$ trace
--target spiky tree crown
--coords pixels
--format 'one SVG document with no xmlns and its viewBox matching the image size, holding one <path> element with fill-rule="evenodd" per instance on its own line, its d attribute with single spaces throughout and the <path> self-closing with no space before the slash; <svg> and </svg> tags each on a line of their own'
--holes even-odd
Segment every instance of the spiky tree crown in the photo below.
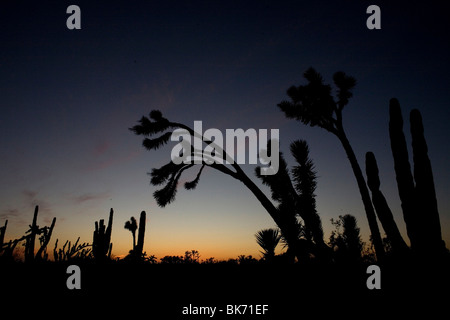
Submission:
<svg viewBox="0 0 450 320">
<path fill-rule="evenodd" d="M 332 89 L 330 85 L 324 84 L 322 76 L 313 67 L 305 71 L 304 76 L 308 83 L 307 85 L 292 86 L 287 90 L 287 94 L 291 100 L 289 101 L 285 100 L 278 104 L 278 107 L 285 113 L 286 117 L 298 120 L 307 125 L 314 126 L 318 126 L 336 134 L 338 122 L 341 121 L 340 116 L 341 112 L 352 96 L 352 90 L 356 84 L 355 78 L 348 76 L 343 72 L 336 72 L 333 77 L 333 81 L 336 87 L 336 98 L 332 94 Z"/>
</svg>

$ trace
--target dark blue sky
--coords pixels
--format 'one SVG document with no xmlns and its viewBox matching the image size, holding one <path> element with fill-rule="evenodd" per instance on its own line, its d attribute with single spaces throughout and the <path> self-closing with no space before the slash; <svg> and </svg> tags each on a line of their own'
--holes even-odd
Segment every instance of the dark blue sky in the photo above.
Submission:
<svg viewBox="0 0 450 320">
<path fill-rule="evenodd" d="M 241 254 L 259 254 L 253 234 L 261 228 L 275 226 L 269 216 L 243 185 L 211 170 L 205 172 L 197 190 L 189 192 L 180 190 L 177 201 L 164 209 L 159 209 L 151 196 L 155 188 L 149 185 L 148 171 L 170 160 L 170 146 L 152 153 L 142 150 L 140 138 L 127 131 L 143 115 L 154 109 L 161 109 L 167 118 L 193 125 L 193 120 L 202 120 L 204 128 L 276 128 L 280 130 L 281 149 L 292 165 L 287 149 L 291 141 L 302 138 L 308 141 L 318 174 L 317 204 L 325 231 L 331 230 L 329 219 L 348 212 L 356 216 L 366 239 L 368 230 L 363 208 L 350 166 L 337 139 L 320 128 L 310 128 L 284 117 L 275 105 L 285 99 L 288 86 L 303 84 L 303 72 L 312 65 L 330 82 L 334 72 L 342 70 L 358 79 L 354 96 L 344 112 L 344 124 L 361 165 L 366 151 L 373 151 L 377 157 L 384 191 L 401 231 L 405 230 L 396 189 L 388 132 L 388 101 L 394 96 L 400 100 L 405 121 L 411 109 L 418 108 L 422 113 L 435 179 L 444 238 L 450 240 L 449 165 L 449 103 L 450 99 L 449 26 L 445 2 L 339 1 L 165 1 L 161 4 L 153 1 L 103 1 L 89 2 L 41 1 L 31 4 L 21 1 L 6 1 L 0 5 L 0 160 L 0 223 L 9 218 L 8 236 L 21 235 L 29 224 L 34 204 L 40 204 L 42 221 L 57 217 L 56 237 L 75 240 L 78 235 L 90 242 L 94 220 L 107 216 L 110 206 L 116 209 L 116 223 L 113 235 L 117 243 L 116 255 L 126 254 L 131 238 L 121 224 L 144 209 L 149 213 L 148 251 L 160 257 L 166 254 L 179 254 L 189 249 L 197 249 L 206 256 L 226 257 Z M 81 30 L 67 30 L 66 7 L 76 3 L 81 9 Z M 368 30 L 366 9 L 372 3 L 381 7 L 381 30 Z M 409 126 L 406 120 L 405 131 L 409 140 Z"/>
</svg>

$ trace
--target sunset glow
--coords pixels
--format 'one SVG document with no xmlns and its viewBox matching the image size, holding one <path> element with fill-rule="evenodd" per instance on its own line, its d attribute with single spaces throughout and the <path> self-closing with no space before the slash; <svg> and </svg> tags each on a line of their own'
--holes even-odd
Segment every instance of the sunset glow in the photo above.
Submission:
<svg viewBox="0 0 450 320">
<path fill-rule="evenodd" d="M 148 172 L 169 162 L 174 142 L 156 151 L 148 152 L 142 146 L 142 139 L 128 130 L 144 115 L 157 108 L 170 120 L 190 125 L 201 120 L 204 128 L 231 129 L 279 129 L 280 149 L 291 167 L 295 162 L 289 151 L 289 144 L 296 139 L 307 140 L 318 177 L 316 200 L 326 242 L 333 228 L 329 220 L 345 214 L 356 216 L 365 243 L 369 243 L 369 229 L 357 185 L 346 155 L 336 137 L 317 127 L 309 127 L 285 117 L 276 105 L 287 98 L 286 91 L 292 85 L 304 84 L 303 72 L 312 65 L 331 84 L 334 72 L 342 70 L 357 79 L 353 97 L 344 111 L 344 126 L 362 168 L 366 151 L 375 152 L 379 167 L 382 189 L 404 238 L 408 242 L 397 188 L 389 137 L 389 99 L 397 96 L 402 108 L 408 144 L 411 148 L 408 114 L 414 108 L 421 110 L 434 176 L 443 240 L 450 244 L 450 185 L 448 141 L 448 106 L 449 68 L 447 36 L 433 16 L 440 9 L 420 9 L 421 19 L 393 4 L 380 5 L 383 11 L 381 30 L 367 30 L 365 4 L 286 4 L 260 2 L 225 4 L 203 3 L 199 10 L 186 3 L 179 5 L 140 3 L 132 6 L 114 3 L 106 5 L 80 3 L 82 21 L 81 30 L 69 30 L 65 27 L 67 3 L 50 4 L 39 2 L 27 5 L 25 11 L 10 3 L 1 13 L 0 88 L 1 92 L 0 143 L 0 182 L 0 226 L 8 219 L 7 241 L 21 237 L 30 227 L 34 206 L 40 206 L 39 226 L 49 225 L 53 217 L 57 218 L 54 233 L 47 249 L 51 258 L 55 240 L 92 242 L 95 221 L 107 218 L 111 207 L 115 212 L 112 232 L 113 256 L 124 257 L 132 247 L 132 235 L 124 226 L 124 222 L 146 210 L 147 222 L 144 251 L 160 259 L 167 255 L 183 255 L 186 250 L 199 250 L 202 260 L 211 257 L 223 260 L 244 255 L 262 257 L 254 235 L 260 229 L 276 227 L 275 223 L 251 192 L 241 183 L 211 168 L 206 167 L 196 190 L 188 191 L 180 187 L 175 201 L 164 208 L 159 208 L 151 194 L 159 188 L 151 185 Z M 256 165 L 243 164 L 244 171 L 270 197 L 270 191 L 253 175 Z M 183 175 L 180 185 L 196 176 L 194 169 Z M 411 21 L 425 21 L 417 25 Z"/>
</svg>

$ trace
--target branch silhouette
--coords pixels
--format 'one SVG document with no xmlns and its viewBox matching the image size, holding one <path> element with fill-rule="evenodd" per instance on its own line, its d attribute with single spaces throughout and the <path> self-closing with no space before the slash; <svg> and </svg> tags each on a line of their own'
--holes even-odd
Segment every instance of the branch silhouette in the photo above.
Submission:
<svg viewBox="0 0 450 320">
<path fill-rule="evenodd" d="M 299 256 L 303 246 L 299 240 L 297 215 L 301 216 L 312 233 L 315 243 L 322 247 L 327 245 L 324 244 L 320 218 L 315 211 L 315 202 L 312 206 L 312 195 L 306 196 L 306 181 L 301 185 L 299 170 L 305 164 L 299 163 L 297 170 L 297 180 L 294 187 L 291 180 L 284 160 L 280 154 L 281 167 L 275 175 L 263 177 L 260 173 L 261 168 L 256 168 L 256 174 L 266 184 L 270 186 L 271 181 L 280 181 L 282 188 L 278 191 L 279 195 L 274 195 L 274 188 L 272 188 L 272 198 L 277 201 L 281 199 L 281 203 L 277 208 L 273 203 L 255 183 L 250 179 L 236 162 L 225 164 L 213 162 L 205 162 L 198 164 L 200 168 L 194 180 L 184 183 L 185 190 L 193 190 L 198 184 L 205 167 L 213 168 L 243 183 L 255 196 L 270 215 L 280 229 L 283 236 L 291 249 Z M 226 160 L 230 156 L 212 141 L 206 139 L 184 124 L 170 121 L 163 117 L 161 111 L 155 110 L 150 112 L 149 117 L 141 117 L 138 124 L 129 129 L 136 134 L 144 136 L 143 145 L 149 151 L 156 150 L 169 141 L 169 137 L 175 129 L 185 129 L 192 138 L 200 138 L 204 142 L 220 149 Z M 191 163 L 183 163 L 177 164 L 170 162 L 159 168 L 153 168 L 150 173 L 152 185 L 158 186 L 163 185 L 161 189 L 155 191 L 153 195 L 159 206 L 163 207 L 175 200 L 179 179 L 184 172 L 197 164 Z M 306 142 L 300 142 L 292 147 L 292 151 L 297 154 L 298 161 L 303 157 L 311 169 L 312 163 L 300 154 L 300 146 L 307 147 Z M 191 147 L 190 154 L 191 159 L 201 155 Z M 295 190 L 296 186 L 304 196 L 300 197 Z M 313 191 L 315 184 L 310 181 L 309 188 Z M 308 202 L 310 207 L 307 211 L 301 208 L 306 207 Z M 305 187 L 305 190 L 301 190 L 301 186 Z M 288 196 L 290 193 L 293 197 Z M 310 176 L 310 180 L 314 177 Z"/>
</svg>

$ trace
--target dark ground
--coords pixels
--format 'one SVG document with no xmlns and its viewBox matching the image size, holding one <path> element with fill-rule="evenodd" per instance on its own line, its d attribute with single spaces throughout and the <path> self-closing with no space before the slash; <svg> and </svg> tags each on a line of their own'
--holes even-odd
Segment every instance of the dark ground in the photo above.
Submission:
<svg viewBox="0 0 450 320">
<path fill-rule="evenodd" d="M 369 290 L 366 286 L 366 266 L 351 267 L 347 266 L 304 266 L 292 265 L 274 266 L 258 264 L 254 265 L 160 265 L 113 263 L 102 265 L 91 263 L 81 263 L 81 290 L 69 290 L 66 286 L 68 264 L 50 263 L 28 265 L 17 263 L 0 265 L 1 296 L 0 308 L 4 310 L 14 309 L 18 314 L 24 314 L 65 317 L 78 314 L 82 316 L 107 318 L 110 314 L 118 318 L 123 315 L 131 318 L 137 316 L 153 319 L 209 319 L 209 315 L 186 316 L 182 314 L 183 307 L 196 306 L 211 306 L 224 311 L 216 313 L 213 319 L 286 319 L 326 318 L 338 315 L 351 318 L 361 318 L 378 315 L 384 317 L 397 314 L 403 318 L 408 314 L 425 311 L 433 319 L 439 308 L 448 313 L 448 304 L 450 296 L 448 268 L 444 266 L 422 267 L 381 266 L 381 290 Z M 268 305 L 268 311 L 264 314 L 249 314 L 250 309 L 243 315 L 226 315 L 227 305 L 252 305 L 255 311 L 257 305 Z"/>
</svg>

